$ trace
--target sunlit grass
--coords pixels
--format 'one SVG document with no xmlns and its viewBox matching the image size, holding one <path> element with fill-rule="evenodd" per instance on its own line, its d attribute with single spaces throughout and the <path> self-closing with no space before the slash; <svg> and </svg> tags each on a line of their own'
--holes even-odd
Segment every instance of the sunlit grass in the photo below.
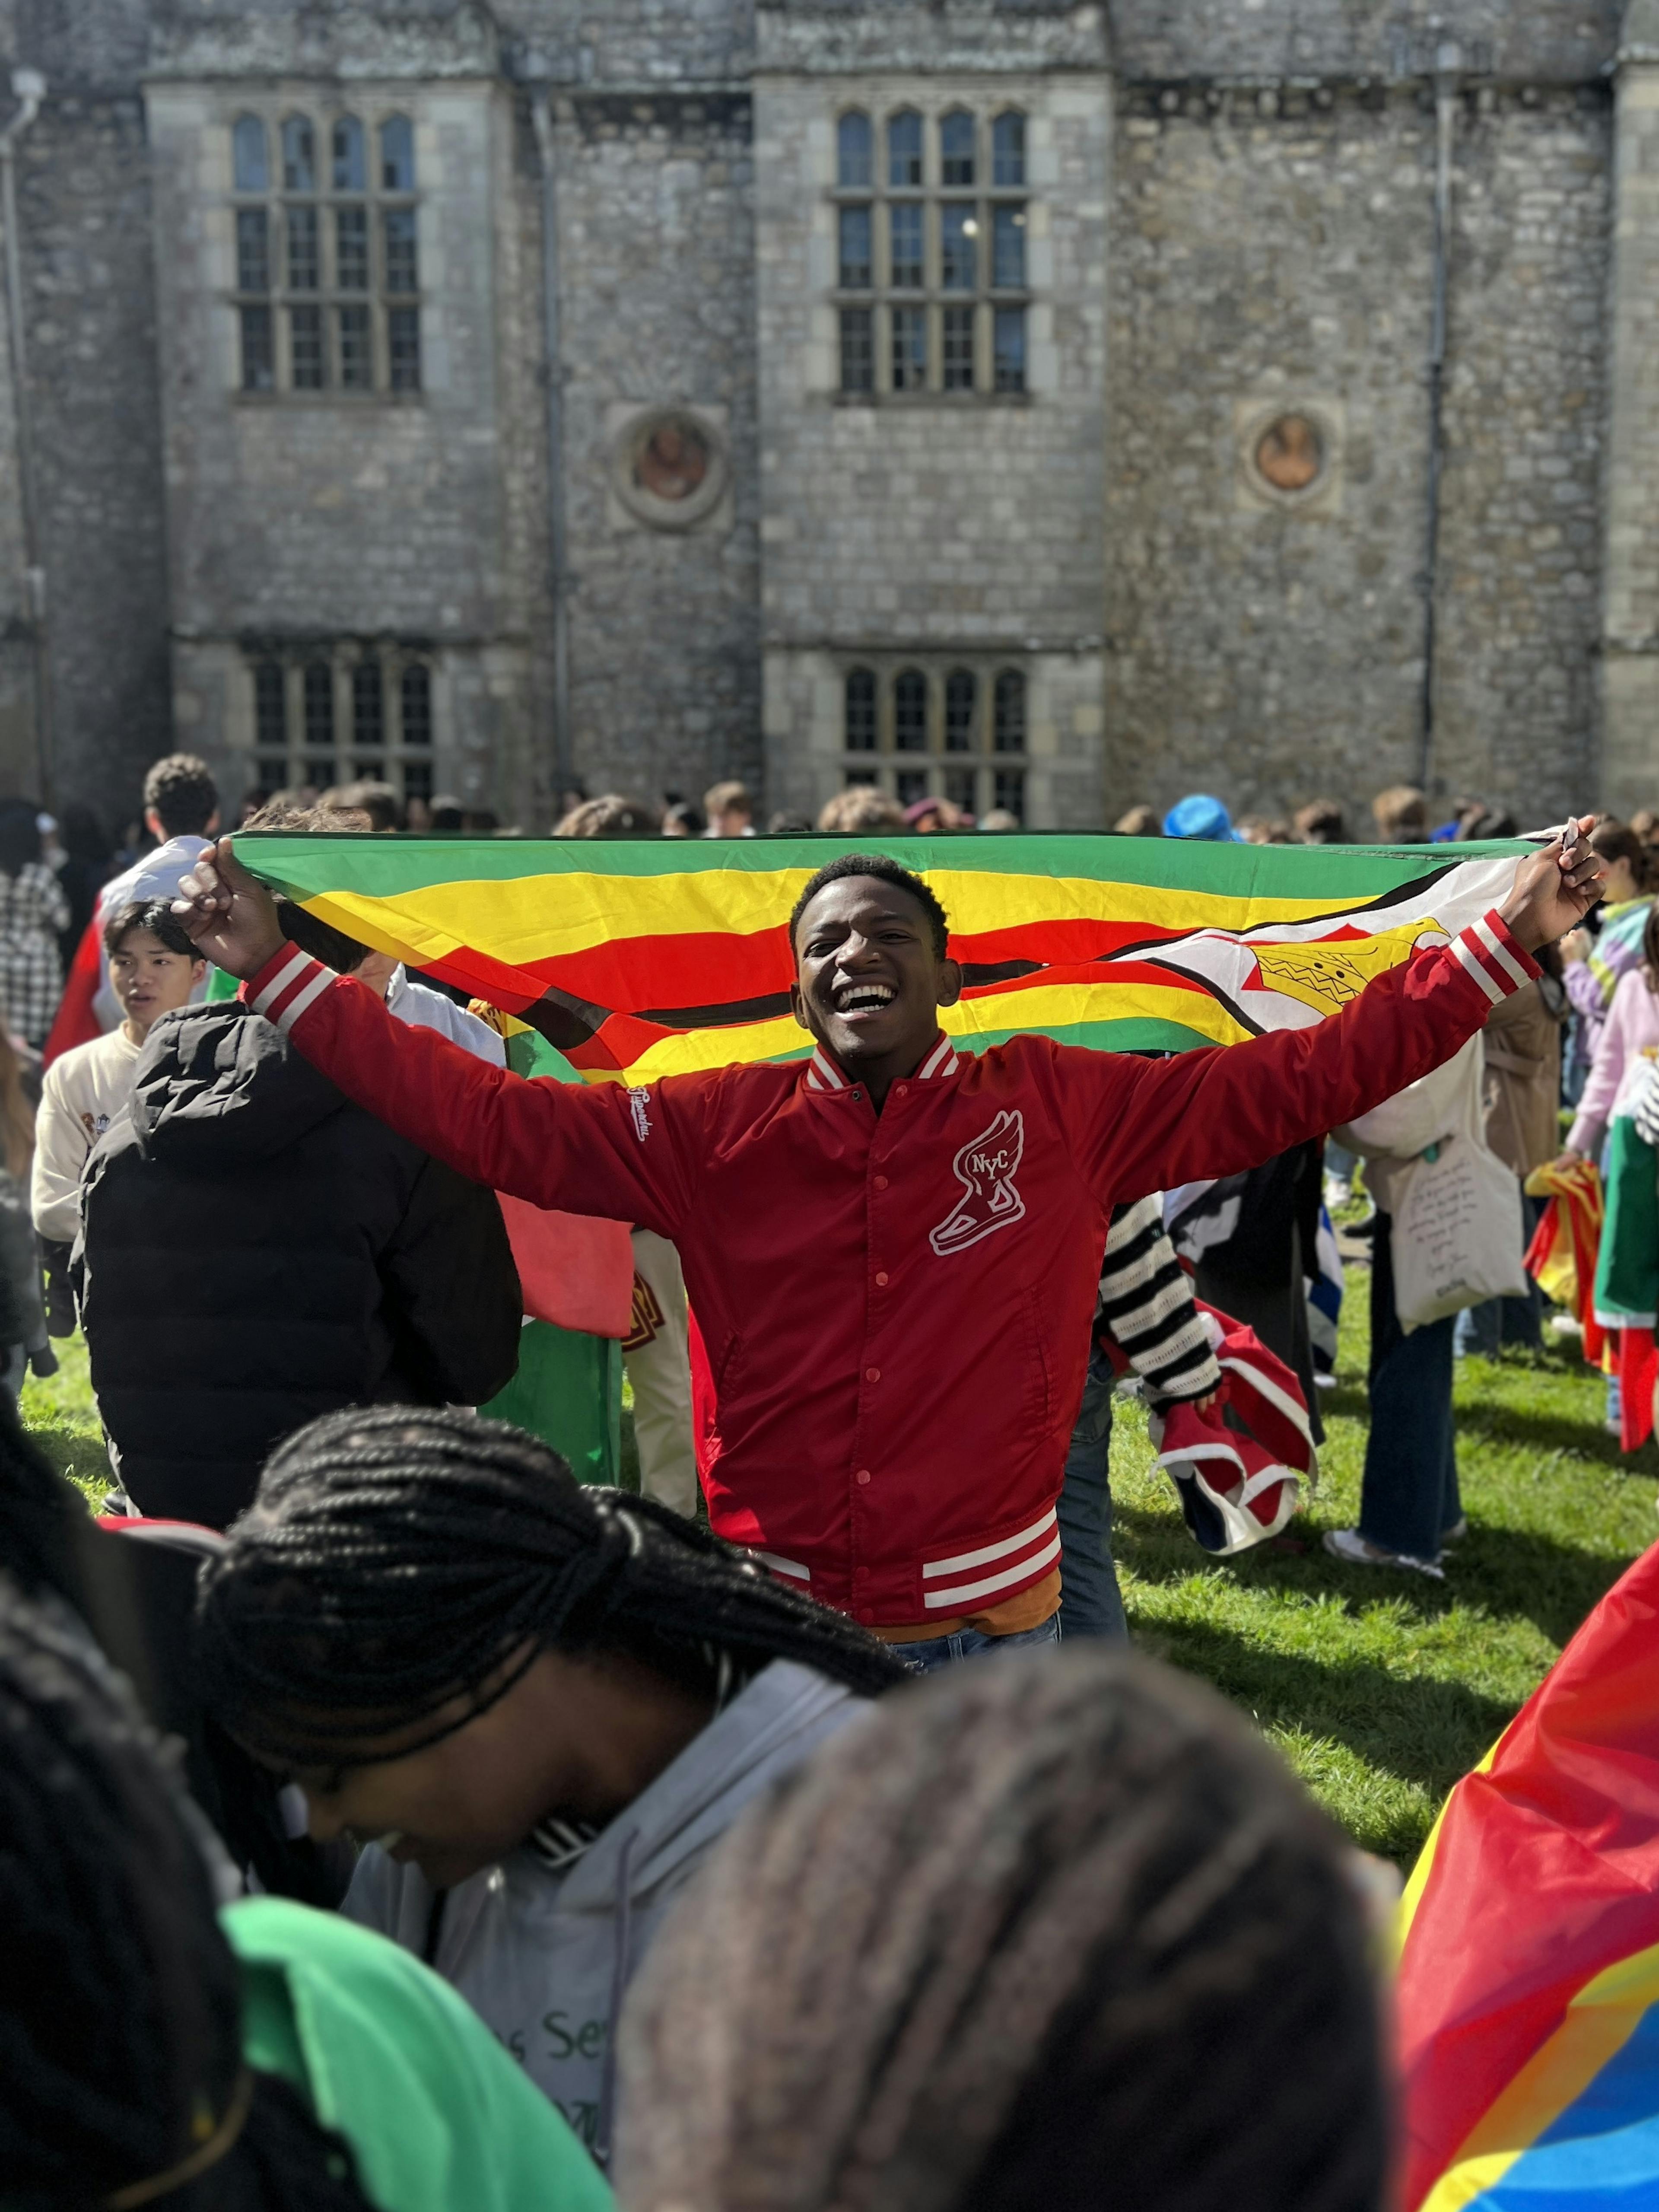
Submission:
<svg viewBox="0 0 1659 2212">
<path fill-rule="evenodd" d="M 1446 1580 L 1341 1565 L 1319 1547 L 1323 1529 L 1356 1524 L 1366 1429 L 1367 1271 L 1350 1267 L 1336 1389 L 1323 1395 L 1327 1435 L 1317 1497 L 1278 1544 L 1229 1564 L 1206 1560 L 1186 1534 L 1168 1485 L 1153 1465 L 1140 1407 L 1121 1401 L 1112 1454 L 1119 1565 L 1133 1632 L 1139 1645 L 1205 1676 L 1251 1711 L 1336 1818 L 1366 1847 L 1409 1864 L 1449 1786 L 1480 1757 L 1606 1589 L 1659 1532 L 1654 1449 L 1628 1462 L 1601 1429 L 1603 1385 L 1572 1346 L 1459 1363 L 1456 1394 L 1459 1468 L 1470 1534 L 1449 1557 Z"/>
</svg>

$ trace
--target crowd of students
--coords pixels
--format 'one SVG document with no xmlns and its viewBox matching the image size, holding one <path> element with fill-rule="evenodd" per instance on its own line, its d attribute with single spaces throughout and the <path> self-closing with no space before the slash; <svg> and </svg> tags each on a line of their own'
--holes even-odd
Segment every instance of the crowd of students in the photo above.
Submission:
<svg viewBox="0 0 1659 2212">
<path fill-rule="evenodd" d="M 1389 2095 L 1364 1884 L 1351 1853 L 1236 1715 L 1128 1649 L 1109 1551 L 1111 1388 L 1126 1367 L 1162 1407 L 1210 1408 L 1228 1387 L 1155 1192 L 1256 1175 L 1457 1062 L 1601 894 L 1601 848 L 1546 847 L 1477 931 L 1380 978 L 1332 1022 L 1169 1060 L 1072 1053 L 1042 1037 L 958 1057 L 938 1019 L 962 988 L 939 899 L 892 858 L 843 855 L 808 881 L 789 923 L 811 1059 L 622 1090 L 521 1082 L 489 1026 L 261 887 L 221 844 L 200 763 L 168 762 L 146 791 L 158 846 L 90 915 L 119 1024 L 52 1061 L 34 1162 L 35 1214 L 84 1324 L 113 1465 L 138 1519 L 93 1524 L 0 1407 L 0 1900 L 18 1937 L 0 1966 L 0 2172 L 21 2203 L 219 2207 L 516 2207 L 757 2208 L 1378 2207 L 1389 2171 Z M 545 1442 L 480 1414 L 517 1366 L 525 1299 L 497 1196 L 627 1222 L 675 1254 L 708 1353 L 719 1449 L 702 1456 L 703 1513 L 578 1481 Z M 375 829 L 372 805 L 310 808 L 272 801 L 270 826 Z M 563 835 L 642 835 L 604 799 Z M 710 834 L 743 834 L 729 787 Z"/>
</svg>

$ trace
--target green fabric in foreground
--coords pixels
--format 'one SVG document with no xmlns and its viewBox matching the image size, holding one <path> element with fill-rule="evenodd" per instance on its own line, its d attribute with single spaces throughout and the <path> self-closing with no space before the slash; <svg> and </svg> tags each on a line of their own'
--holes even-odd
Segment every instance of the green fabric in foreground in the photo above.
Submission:
<svg viewBox="0 0 1659 2212">
<path fill-rule="evenodd" d="M 286 2078 L 307 2099 L 318 2120 L 350 2144 L 361 2185 L 380 2212 L 611 2212 L 611 2192 L 561 2115 L 531 2084 L 451 1987 L 395 1944 L 349 1921 L 276 1898 L 243 1900 L 225 1909 L 221 1920 L 243 1969 L 245 2057 L 251 2067 Z"/>
<path fill-rule="evenodd" d="M 521 1330 L 520 1362 L 516 1375 L 501 1393 L 477 1410 L 489 1418 L 508 1422 L 543 1439 L 566 1459 L 579 1481 L 614 1486 L 621 1478 L 622 1348 L 617 1340 L 573 1332 L 532 1319 Z"/>
</svg>

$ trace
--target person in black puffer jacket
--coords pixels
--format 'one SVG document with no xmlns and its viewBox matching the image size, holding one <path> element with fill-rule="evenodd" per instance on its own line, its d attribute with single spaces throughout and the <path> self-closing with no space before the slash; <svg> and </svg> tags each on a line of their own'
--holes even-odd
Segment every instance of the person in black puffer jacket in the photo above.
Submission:
<svg viewBox="0 0 1659 2212">
<path fill-rule="evenodd" d="M 141 1513 L 225 1528 L 252 1499 L 264 1460 L 279 1441 L 316 1415 L 352 1404 L 478 1404 L 502 1389 L 516 1370 L 523 1308 L 519 1282 L 496 1198 L 348 1103 L 274 1028 L 234 1003 L 185 1009 L 156 1024 L 138 1065 L 130 1121 L 112 1127 L 89 1160 L 82 1188 L 82 1311 L 95 1395 L 123 1486 Z"/>
</svg>

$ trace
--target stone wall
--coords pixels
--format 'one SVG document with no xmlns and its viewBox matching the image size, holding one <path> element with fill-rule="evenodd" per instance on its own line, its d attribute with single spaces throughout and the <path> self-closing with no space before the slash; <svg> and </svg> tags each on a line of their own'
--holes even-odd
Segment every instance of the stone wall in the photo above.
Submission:
<svg viewBox="0 0 1659 2212">
<path fill-rule="evenodd" d="M 1103 75 L 1008 70 L 982 76 L 956 69 L 921 77 L 763 76 L 757 78 L 756 153 L 769 791 L 776 803 L 814 810 L 842 781 L 824 751 L 823 654 L 842 667 L 867 653 L 948 648 L 1022 656 L 1036 691 L 1038 663 L 1061 657 L 1051 689 L 1067 708 L 1031 793 L 1038 827 L 1093 824 L 1101 820 L 1100 697 L 1076 693 L 1097 672 L 1102 595 L 1103 407 L 1105 388 L 1106 199 L 1111 155 L 1110 100 Z M 1016 403 L 914 393 L 855 404 L 839 398 L 835 277 L 835 117 L 843 105 L 877 113 L 909 100 L 931 118 L 958 103 L 984 115 L 1012 105 L 1028 116 L 1030 393 Z"/>
<path fill-rule="evenodd" d="M 70 92 L 53 100 L 21 143 L 18 167 L 27 345 L 53 698 L 53 757 L 45 764 L 44 784 L 58 805 L 76 797 L 94 804 L 115 831 L 135 812 L 143 767 L 168 747 L 167 610 L 155 283 L 148 155 L 138 98 Z"/>
<path fill-rule="evenodd" d="M 1601 90 L 1553 92 L 1534 101 L 1513 94 L 1472 95 L 1460 118 L 1445 428 L 1447 458 L 1440 557 L 1434 771 L 1441 787 L 1500 798 L 1528 827 L 1555 820 L 1594 795 L 1601 561 L 1601 497 L 1606 410 L 1611 103 Z"/>
<path fill-rule="evenodd" d="M 1416 779 L 1421 769 L 1434 155 L 1433 106 L 1422 88 L 1321 89 L 1255 92 L 1126 91 L 1115 197 L 1108 476 L 1109 753 L 1115 804 L 1209 786 L 1238 808 L 1277 814 L 1326 789 L 1356 808 L 1382 784 Z M 1458 125 L 1433 776 L 1443 792 L 1469 787 L 1532 817 L 1587 787 L 1592 749 L 1597 477 L 1602 410 L 1601 294 L 1606 274 L 1606 102 L 1564 92 L 1540 100 L 1470 95 Z M 1326 489 L 1299 505 L 1267 496 L 1248 465 L 1249 441 L 1275 410 L 1310 413 L 1334 449 Z"/>
<path fill-rule="evenodd" d="M 621 787 L 650 800 L 669 789 L 698 796 L 716 776 L 759 775 L 760 744 L 754 254 L 748 98 L 719 94 L 652 97 L 556 94 L 559 275 L 565 410 L 564 450 L 569 521 L 571 694 L 574 767 L 592 789 Z M 652 409 L 686 409 L 717 443 L 729 472 L 728 491 L 696 526 L 659 528 L 631 514 L 617 493 L 630 427 Z"/>
<path fill-rule="evenodd" d="M 1611 62 L 1618 43 L 1624 0 L 1341 0 L 1341 4 L 1312 4 L 1307 0 L 1110 0 L 1115 65 L 1129 82 L 1243 83 L 1385 82 L 1431 71 L 1437 47 L 1449 39 L 1462 45 L 1469 65 L 1508 82 L 1592 84 Z"/>
</svg>

